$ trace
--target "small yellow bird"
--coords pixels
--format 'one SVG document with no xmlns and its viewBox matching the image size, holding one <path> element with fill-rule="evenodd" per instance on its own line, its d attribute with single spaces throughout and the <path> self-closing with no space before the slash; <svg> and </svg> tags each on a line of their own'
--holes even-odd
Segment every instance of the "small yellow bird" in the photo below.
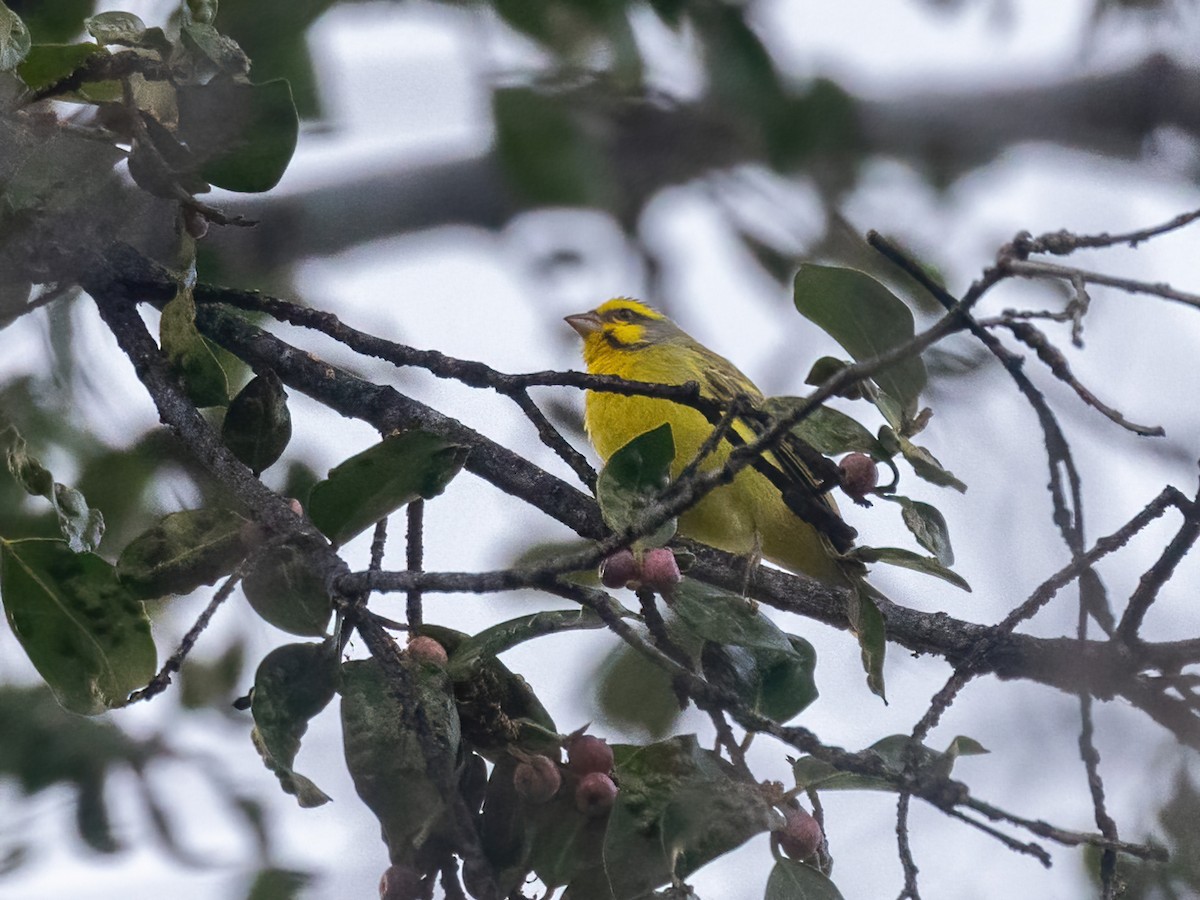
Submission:
<svg viewBox="0 0 1200 900">
<path fill-rule="evenodd" d="M 627 298 L 615 298 L 589 312 L 572 315 L 564 319 L 583 337 L 583 357 L 589 373 L 616 376 L 631 380 L 676 385 L 697 381 L 704 396 L 728 403 L 741 394 L 756 402 L 764 398 L 756 386 L 733 364 L 693 339 L 666 317 L 646 304 Z M 763 559 L 839 586 L 847 581 L 827 537 L 789 510 L 778 488 L 762 474 L 749 467 L 740 471 L 731 483 L 713 490 L 679 518 L 679 533 L 732 553 Z M 592 443 L 603 461 L 635 437 L 670 422 L 677 453 L 671 470 L 674 478 L 694 456 L 714 427 L 699 411 L 664 399 L 588 391 L 585 403 L 585 427 Z M 797 483 L 812 484 L 804 466 L 785 449 L 763 457 Z M 723 465 L 733 448 L 724 440 L 700 467 L 707 470 Z M 752 428 L 740 419 L 732 428 L 746 441 L 755 437 Z M 817 499 L 837 511 L 832 499 L 824 494 Z"/>
</svg>

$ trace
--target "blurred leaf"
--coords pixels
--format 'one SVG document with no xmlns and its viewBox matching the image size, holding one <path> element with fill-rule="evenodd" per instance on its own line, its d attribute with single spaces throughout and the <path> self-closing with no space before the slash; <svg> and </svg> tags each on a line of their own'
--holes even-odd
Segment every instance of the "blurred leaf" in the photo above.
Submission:
<svg viewBox="0 0 1200 900">
<path fill-rule="evenodd" d="M 9 541 L 0 538 L 0 592 L 9 623 L 28 656 L 65 708 L 89 716 L 123 704 L 130 692 L 148 682 L 156 671 L 156 651 L 143 605 L 121 586 L 111 565 L 91 553 L 73 553 L 63 541 L 39 539 Z"/>
<path fill-rule="evenodd" d="M 224 651 L 211 661 L 205 661 L 198 658 L 195 652 L 189 655 L 181 667 L 179 681 L 180 704 L 186 709 L 202 709 L 218 706 L 226 707 L 241 683 L 245 662 L 245 646 L 242 640 L 238 639 L 228 645 Z"/>
<path fill-rule="evenodd" d="M 201 161 L 200 175 L 204 180 L 227 190 L 242 192 L 263 192 L 275 186 L 288 166 L 296 145 L 299 123 L 288 82 L 282 78 L 254 85 L 222 74 L 203 84 L 181 86 L 178 95 L 180 120 L 179 137 Z"/>
<path fill-rule="evenodd" d="M 253 610 L 268 623 L 289 633 L 301 636 L 321 637 L 325 635 L 332 610 L 332 604 L 323 580 L 311 567 L 310 555 L 292 544 L 288 543 L 265 551 L 253 562 L 242 583 L 243 591 Z"/>
<path fill-rule="evenodd" d="M 17 69 L 17 73 L 29 88 L 37 91 L 58 83 L 76 71 L 96 54 L 108 54 L 103 48 L 91 42 L 68 44 L 39 44 L 32 47 L 29 53 Z"/>
<path fill-rule="evenodd" d="M 718 104 L 748 116 L 765 131 L 779 114 L 784 97 L 784 92 L 773 62 L 761 40 L 747 22 L 745 7 L 725 4 L 694 4 L 689 10 L 703 44 L 705 64 L 712 92 Z"/>
<path fill-rule="evenodd" d="M 466 458 L 467 449 L 428 432 L 418 430 L 385 437 L 381 442 L 346 460 L 330 471 L 327 478 L 313 487 L 305 510 L 313 522 L 334 544 L 341 545 L 378 521 L 418 498 L 429 500 L 441 493 L 461 468 Z"/>
<path fill-rule="evenodd" d="M 222 440 L 235 456 L 249 467 L 256 477 L 280 458 L 291 437 L 292 426 L 286 393 L 280 380 L 273 370 L 267 370 L 251 380 L 230 403 L 222 425 Z"/>
<path fill-rule="evenodd" d="M 906 770 L 908 748 L 913 748 L 916 767 L 941 777 L 949 777 L 958 757 L 985 754 L 989 752 L 974 739 L 961 735 L 954 738 L 945 751 L 939 753 L 920 743 L 916 743 L 910 735 L 898 734 L 886 737 L 869 746 L 868 751 L 879 757 L 889 772 L 899 775 Z M 841 771 L 829 764 L 810 756 L 805 756 L 791 761 L 797 789 L 809 790 L 870 790 L 895 791 L 895 786 L 886 779 Z"/>
<path fill-rule="evenodd" d="M 163 308 L 160 324 L 160 342 L 172 368 L 182 379 L 191 399 L 198 407 L 225 406 L 229 401 L 226 375 L 207 340 L 201 336 L 195 325 L 196 306 L 190 288 L 181 288 L 174 299 Z"/>
<path fill-rule="evenodd" d="M 181 44 L 194 54 L 202 57 L 204 61 L 211 64 L 211 73 L 206 65 L 200 68 L 208 74 L 225 74 L 236 77 L 244 76 L 250 71 L 250 61 L 236 41 L 220 32 L 210 24 L 201 22 L 195 22 L 182 26 L 180 37 Z"/>
<path fill-rule="evenodd" d="M 511 87 L 494 91 L 492 100 L 499 156 L 510 183 L 532 203 L 551 206 L 588 206 L 611 209 L 617 196 L 617 182 L 600 145 L 582 126 L 579 105 L 566 97 L 524 87 Z"/>
<path fill-rule="evenodd" d="M 628 530 L 654 502 L 669 482 L 670 468 L 675 456 L 675 448 L 670 423 L 664 424 L 633 439 L 612 454 L 597 478 L 596 495 L 605 522 L 616 534 Z M 644 549 L 663 546 L 673 537 L 678 522 L 672 518 L 660 525 L 654 532 L 635 541 L 633 547 Z"/>
<path fill-rule="evenodd" d="M 814 867 L 795 860 L 778 858 L 767 881 L 765 900 L 843 900 L 842 895 L 830 879 Z"/>
<path fill-rule="evenodd" d="M 267 768 L 276 774 L 284 791 L 295 796 L 300 806 L 307 808 L 323 805 L 331 799 L 310 780 L 295 772 L 292 767 L 310 720 L 324 709 L 334 696 L 337 659 L 332 647 L 323 643 L 293 643 L 276 648 L 263 659 L 256 672 L 251 705 L 255 725 L 251 737 Z"/>
<path fill-rule="evenodd" d="M 94 15 L 84 20 L 84 26 L 99 44 L 135 44 L 147 30 L 145 24 L 137 15 L 127 12 L 111 11 Z"/>
<path fill-rule="evenodd" d="M 248 548 L 242 534 L 250 522 L 234 511 L 220 508 L 205 508 L 175 512 L 163 517 L 124 548 L 117 562 L 117 572 L 123 584 L 143 599 L 151 599 L 173 594 L 187 594 L 201 585 L 214 583 L 231 572 L 245 556 Z"/>
<path fill-rule="evenodd" d="M 635 728 L 644 729 L 649 736 L 659 738 L 669 734 L 681 715 L 679 701 L 672 689 L 670 675 L 622 641 L 604 658 L 589 681 L 597 685 L 596 700 L 603 720 L 625 729 Z"/>
<path fill-rule="evenodd" d="M 902 507 L 902 519 L 921 546 L 932 553 L 941 565 L 948 567 L 954 564 L 954 556 L 950 541 L 947 523 L 938 509 L 934 506 L 899 495 L 880 495 L 881 499 L 896 503 Z"/>
<path fill-rule="evenodd" d="M 460 742 L 459 723 L 447 675 L 431 667 L 418 667 L 407 685 L 392 685 L 374 660 L 344 662 L 339 690 L 342 696 L 341 711 L 346 762 L 359 796 L 379 819 L 392 863 L 412 865 L 421 858 L 421 850 L 429 843 L 437 853 L 445 832 L 453 833 L 444 798 L 458 787 L 450 782 Z M 396 690 L 410 692 L 401 699 Z M 418 727 L 418 709 L 423 723 Z"/>
<path fill-rule="evenodd" d="M 544 611 L 510 620 L 488 628 L 462 642 L 450 658 L 447 670 L 452 679 L 456 681 L 470 678 L 482 663 L 523 642 L 539 637 L 564 631 L 603 628 L 604 623 L 597 614 L 586 609 Z"/>
<path fill-rule="evenodd" d="M 60 531 L 71 549 L 77 553 L 94 550 L 99 544 L 105 529 L 104 518 L 100 511 L 89 507 L 82 493 L 53 480 L 52 474 L 34 457 L 29 454 L 26 442 L 13 426 L 8 427 L 0 431 L 0 444 L 5 447 L 7 464 L 10 472 L 30 495 L 45 497 L 50 501 L 55 511 Z"/>
<path fill-rule="evenodd" d="M 969 583 L 956 573 L 947 568 L 934 557 L 924 557 L 912 551 L 896 548 L 873 548 L 859 546 L 845 554 L 851 558 L 867 564 L 878 562 L 902 567 L 932 575 L 948 582 L 968 592 L 972 591 Z"/>
<path fill-rule="evenodd" d="M 856 581 L 847 599 L 847 617 L 859 644 L 863 667 L 867 675 L 867 683 L 870 690 L 886 702 L 883 668 L 886 651 L 886 628 L 884 620 L 873 598 L 873 590 L 865 581 Z"/>
<path fill-rule="evenodd" d="M 858 361 L 868 360 L 912 339 L 915 333 L 913 316 L 907 306 L 882 284 L 864 273 L 852 269 L 804 264 L 797 273 L 794 282 L 794 298 L 797 309 L 831 336 Z M 904 409 L 915 413 L 919 397 L 926 384 L 925 367 L 919 356 L 913 356 L 877 371 L 873 378 L 883 392 L 897 399 Z"/>
<path fill-rule="evenodd" d="M 312 873 L 273 867 L 267 867 L 257 872 L 246 896 L 246 900 L 294 900 L 300 896 L 303 891 L 313 883 L 314 877 Z"/>
<path fill-rule="evenodd" d="M 30 33 L 24 22 L 4 4 L 0 2 L 0 72 L 9 71 L 17 67 L 29 52 L 31 44 Z"/>
</svg>

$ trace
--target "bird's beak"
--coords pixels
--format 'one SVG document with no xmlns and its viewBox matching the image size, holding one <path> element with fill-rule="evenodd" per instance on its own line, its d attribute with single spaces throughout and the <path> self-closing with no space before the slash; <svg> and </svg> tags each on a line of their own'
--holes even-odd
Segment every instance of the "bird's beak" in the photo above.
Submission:
<svg viewBox="0 0 1200 900">
<path fill-rule="evenodd" d="M 596 312 L 593 311 L 584 313 L 575 314 L 564 317 L 564 319 L 580 336 L 585 338 L 601 329 L 602 325 L 602 321 Z"/>
</svg>

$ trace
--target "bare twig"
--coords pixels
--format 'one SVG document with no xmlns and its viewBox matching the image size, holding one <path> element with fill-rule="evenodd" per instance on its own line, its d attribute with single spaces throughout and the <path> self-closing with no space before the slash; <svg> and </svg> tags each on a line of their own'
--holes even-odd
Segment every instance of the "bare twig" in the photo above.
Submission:
<svg viewBox="0 0 1200 900">
<path fill-rule="evenodd" d="M 423 532 L 424 502 L 421 498 L 409 503 L 406 511 L 407 521 L 406 561 L 408 572 L 420 573 L 423 568 L 424 544 Z M 418 585 L 407 590 L 406 605 L 406 613 L 410 636 L 420 635 L 423 617 L 421 589 Z"/>
</svg>

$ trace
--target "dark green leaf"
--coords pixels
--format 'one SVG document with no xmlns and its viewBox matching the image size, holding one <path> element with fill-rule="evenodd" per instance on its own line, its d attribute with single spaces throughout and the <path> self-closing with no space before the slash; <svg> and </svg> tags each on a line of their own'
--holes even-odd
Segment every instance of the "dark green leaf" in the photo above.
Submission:
<svg viewBox="0 0 1200 900">
<path fill-rule="evenodd" d="M 112 11 L 91 16 L 84 21 L 84 26 L 99 44 L 135 44 L 147 30 L 145 24 L 137 15 L 128 12 Z"/>
<path fill-rule="evenodd" d="M 794 298 L 797 309 L 834 338 L 858 361 L 867 360 L 911 340 L 915 333 L 913 316 L 907 306 L 884 286 L 866 274 L 852 269 L 805 264 L 801 266 L 794 280 Z M 918 355 L 893 364 L 875 373 L 873 379 L 885 393 L 899 400 L 903 409 L 915 413 L 919 396 L 926 383 L 926 368 Z"/>
<path fill-rule="evenodd" d="M 118 559 L 117 572 L 123 584 L 145 600 L 173 594 L 187 594 L 201 585 L 214 583 L 231 572 L 247 553 L 248 548 L 244 535 L 249 520 L 231 510 L 219 508 L 207 508 L 169 513 L 128 544 Z"/>
<path fill-rule="evenodd" d="M 779 114 L 784 97 L 783 87 L 770 55 L 762 41 L 748 23 L 744 7 L 722 4 L 692 6 L 691 12 L 703 44 L 706 67 L 712 92 L 718 102 L 730 110 L 751 117 L 755 123 L 765 130 Z"/>
<path fill-rule="evenodd" d="M 598 886 L 618 898 L 637 898 L 675 876 L 686 877 L 711 860 L 739 846 L 749 838 L 776 825 L 777 817 L 757 786 L 737 778 L 732 767 L 713 752 L 700 748 L 694 735 L 683 735 L 643 747 L 614 745 L 615 771 L 621 788 L 605 834 L 603 882 Z M 571 884 L 572 897 L 610 896 L 593 890 L 576 891 L 578 880 Z M 596 879 L 596 872 L 581 877 Z"/>
<path fill-rule="evenodd" d="M 659 738 L 669 734 L 681 715 L 679 701 L 672 688 L 670 675 L 624 642 L 620 642 L 602 661 L 589 682 L 596 685 L 596 701 L 604 721 L 625 729 L 643 729 L 650 737 Z"/>
<path fill-rule="evenodd" d="M 603 628 L 604 623 L 597 614 L 581 607 L 570 610 L 543 611 L 504 622 L 488 628 L 469 638 L 459 645 L 450 658 L 447 670 L 453 680 L 458 681 L 470 678 L 482 663 L 523 642 L 539 637 L 564 631 Z"/>
<path fill-rule="evenodd" d="M 228 190 L 243 192 L 262 192 L 276 186 L 290 162 L 298 136 L 298 118 L 288 82 L 282 78 L 254 85 L 225 75 L 219 75 L 204 84 L 184 86 L 179 89 L 180 140 L 187 144 L 202 163 L 199 174 L 205 181 Z"/>
<path fill-rule="evenodd" d="M 289 543 L 267 550 L 256 559 L 242 582 L 243 591 L 251 606 L 261 618 L 280 629 L 296 635 L 319 637 L 324 636 L 332 611 L 332 605 L 323 580 L 312 568 L 311 555 Z"/>
<path fill-rule="evenodd" d="M 237 77 L 246 75 L 250 69 L 250 61 L 236 41 L 220 32 L 210 24 L 202 23 L 194 23 L 182 27 L 180 35 L 182 45 L 211 65 L 200 66 L 201 70 L 208 70 Z"/>
<path fill-rule="evenodd" d="M 327 478 L 313 487 L 306 509 L 314 524 L 335 544 L 342 545 L 359 533 L 403 506 L 419 498 L 431 499 L 441 493 L 463 465 L 467 452 L 466 448 L 424 431 L 412 431 L 386 437 L 378 444 L 348 459 L 330 471 Z"/>
<path fill-rule="evenodd" d="M 315 877 L 310 873 L 273 867 L 258 870 L 246 896 L 246 900 L 296 900 L 313 881 Z"/>
<path fill-rule="evenodd" d="M 701 654 L 701 663 L 705 677 L 720 688 L 736 694 L 745 706 L 778 722 L 785 722 L 793 718 L 819 696 L 813 678 L 815 654 L 810 645 L 798 638 L 797 650 L 782 651 L 706 643 Z"/>
<path fill-rule="evenodd" d="M 182 379 L 192 400 L 198 407 L 223 406 L 229 402 L 227 380 L 223 369 L 206 339 L 201 336 L 195 325 L 196 306 L 190 289 L 183 289 L 163 308 L 160 324 L 160 342 L 172 368 Z"/>
<path fill-rule="evenodd" d="M 496 886 L 501 896 L 508 897 L 523 884 L 531 868 L 529 864 L 530 842 L 525 811 L 514 784 L 514 774 L 519 761 L 513 756 L 505 755 L 498 759 L 488 780 L 480 823 L 480 838 L 484 852 L 494 871 Z M 472 887 L 469 870 L 463 873 L 467 880 L 466 888 L 470 891 Z M 479 892 L 471 891 L 477 897 Z"/>
<path fill-rule="evenodd" d="M 768 879 L 764 900 L 843 900 L 842 895 L 830 879 L 815 868 L 795 860 L 785 859 L 778 859 Z"/>
<path fill-rule="evenodd" d="M 343 663 L 340 691 L 345 758 L 358 794 L 380 821 L 392 864 L 414 864 L 427 842 L 450 829 L 444 797 L 457 788 L 451 781 L 460 742 L 459 722 L 446 673 L 426 667 L 414 672 L 407 685 L 392 685 L 373 659 Z M 396 690 L 410 692 L 401 703 Z M 436 852 L 440 841 L 432 840 Z M 417 709 L 423 721 L 418 724 Z"/>
<path fill-rule="evenodd" d="M 286 393 L 280 380 L 273 370 L 267 370 L 248 383 L 229 404 L 222 426 L 222 439 L 236 457 L 247 465 L 257 476 L 279 459 L 291 437 L 292 426 Z"/>
<path fill-rule="evenodd" d="M 0 72 L 10 71 L 18 66 L 30 50 L 31 42 L 29 30 L 21 19 L 0 2 Z"/>
<path fill-rule="evenodd" d="M 849 416 L 833 408 L 821 406 L 813 410 L 803 419 L 792 427 L 791 431 L 819 452 L 828 456 L 848 452 L 863 452 L 877 459 L 887 455 L 877 439 L 865 427 Z M 779 419 L 793 412 L 805 402 L 804 398 L 781 396 L 766 398 L 761 405 L 762 410 Z"/>
<path fill-rule="evenodd" d="M 621 533 L 633 526 L 669 483 L 670 467 L 676 453 L 670 423 L 664 424 L 633 439 L 614 452 L 597 478 L 596 494 L 604 520 L 614 532 Z M 671 519 L 634 543 L 637 548 L 650 548 L 664 546 L 675 533 L 677 520 Z"/>
<path fill-rule="evenodd" d="M 942 579 L 968 592 L 972 591 L 969 583 L 956 573 L 945 567 L 935 558 L 922 556 L 912 551 L 896 548 L 884 548 L 856 547 L 846 555 L 866 564 L 877 562 L 898 566 L 929 574 Z"/>
<path fill-rule="evenodd" d="M 925 770 L 942 777 L 949 777 L 957 759 L 962 756 L 985 754 L 989 752 L 975 740 L 961 735 L 954 738 L 945 751 L 940 753 L 914 741 L 910 735 L 900 734 L 886 737 L 871 745 L 867 750 L 879 757 L 889 772 L 900 776 L 910 764 L 909 751 L 912 747 L 912 763 L 919 769 Z M 793 761 L 793 773 L 797 788 L 807 790 L 870 790 L 893 791 L 897 788 L 885 778 L 840 771 L 830 764 L 810 756 L 805 756 Z"/>
<path fill-rule="evenodd" d="M 276 774 L 285 792 L 295 796 L 301 807 L 316 807 L 331 799 L 307 778 L 295 772 L 292 767 L 310 720 L 328 705 L 335 692 L 336 657 L 331 647 L 325 644 L 297 643 L 278 647 L 264 658 L 256 672 L 251 707 L 255 723 L 251 737 L 267 768 Z"/>
<path fill-rule="evenodd" d="M 514 745 L 529 752 L 557 753 L 559 745 L 555 723 L 524 679 L 512 672 L 495 657 L 484 657 L 468 678 L 454 682 L 455 699 L 464 740 L 488 759 L 495 760 L 506 757 L 508 749 Z M 438 640 L 452 658 L 469 639 L 466 634 L 436 625 L 424 624 L 420 633 Z"/>
<path fill-rule="evenodd" d="M 28 453 L 26 442 L 13 426 L 0 430 L 0 444 L 5 445 L 7 465 L 13 475 L 29 494 L 44 497 L 50 501 L 55 511 L 60 531 L 74 552 L 91 552 L 98 546 L 105 530 L 104 518 L 100 511 L 89 507 L 83 494 L 76 490 L 54 481 L 51 473 L 34 457 Z"/>
<path fill-rule="evenodd" d="M 946 522 L 940 511 L 931 505 L 899 495 L 881 495 L 882 499 L 897 503 L 902 507 L 902 519 L 921 546 L 932 553 L 943 566 L 949 567 L 953 565 L 954 559 Z"/>
<path fill-rule="evenodd" d="M 179 685 L 180 703 L 184 708 L 193 710 L 219 706 L 228 709 L 236 691 L 241 687 L 245 660 L 245 644 L 239 639 L 228 645 L 224 651 L 211 661 L 200 660 L 195 652 L 187 657 L 180 671 Z"/>
<path fill-rule="evenodd" d="M 99 45 L 88 42 L 68 44 L 39 44 L 31 48 L 29 53 L 17 69 L 17 73 L 30 88 L 36 91 L 58 83 L 83 66 L 94 54 L 106 52 Z"/>
<path fill-rule="evenodd" d="M 143 604 L 122 587 L 112 566 L 91 553 L 74 553 L 62 541 L 35 539 L 9 542 L 0 538 L 0 592 L 9 623 L 28 656 L 64 708 L 90 716 L 123 704 L 130 692 L 148 682 L 156 671 L 156 652 Z"/>
<path fill-rule="evenodd" d="M 851 364 L 847 361 L 827 356 L 820 358 L 811 366 L 804 383 L 809 385 L 818 386 L 839 373 Z M 861 381 L 852 384 L 838 391 L 835 395 L 853 400 L 862 399 L 866 395 Z"/>
<path fill-rule="evenodd" d="M 787 635 L 766 616 L 756 609 L 743 597 L 691 578 L 685 578 L 676 586 L 672 601 L 672 609 L 684 624 L 697 636 L 712 642 L 789 653 L 793 649 Z"/>
<path fill-rule="evenodd" d="M 580 112 L 569 98 L 523 87 L 502 88 L 493 93 L 493 112 L 497 130 L 497 148 L 506 174 L 514 187 L 531 202 L 544 205 L 611 207 L 616 196 L 616 182 L 602 149 L 580 120 Z"/>
<path fill-rule="evenodd" d="M 864 669 L 867 674 L 867 684 L 871 691 L 886 701 L 883 666 L 886 650 L 886 633 L 885 622 L 873 598 L 873 589 L 864 581 L 856 581 L 847 599 L 847 615 L 852 629 L 858 640 Z"/>
</svg>

